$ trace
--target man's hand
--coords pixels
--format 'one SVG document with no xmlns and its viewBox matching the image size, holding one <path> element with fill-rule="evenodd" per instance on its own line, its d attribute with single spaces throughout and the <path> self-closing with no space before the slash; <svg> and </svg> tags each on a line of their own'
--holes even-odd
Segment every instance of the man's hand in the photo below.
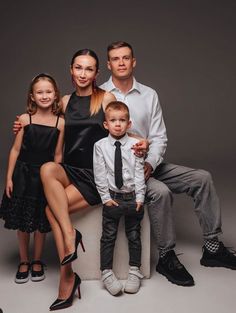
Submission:
<svg viewBox="0 0 236 313">
<path fill-rule="evenodd" d="M 16 119 L 13 124 L 13 132 L 16 136 L 20 130 L 21 130 L 22 126 L 21 122 L 19 122 L 19 117 L 17 114 Z"/>
<path fill-rule="evenodd" d="M 141 208 L 143 204 L 142 202 L 136 202 L 137 204 L 136 209 L 137 213 Z"/>
<path fill-rule="evenodd" d="M 144 165 L 144 172 L 145 180 L 146 182 L 149 178 L 153 170 L 152 166 L 147 162 L 145 162 Z"/>
<path fill-rule="evenodd" d="M 134 145 L 132 146 L 132 150 L 133 149 L 135 154 L 137 157 L 141 157 L 145 156 L 149 148 L 149 141 L 145 139 L 143 139 L 141 140 Z"/>
<path fill-rule="evenodd" d="M 103 203 L 107 206 L 119 206 L 119 204 L 112 199 L 111 199 L 105 203 Z"/>
</svg>

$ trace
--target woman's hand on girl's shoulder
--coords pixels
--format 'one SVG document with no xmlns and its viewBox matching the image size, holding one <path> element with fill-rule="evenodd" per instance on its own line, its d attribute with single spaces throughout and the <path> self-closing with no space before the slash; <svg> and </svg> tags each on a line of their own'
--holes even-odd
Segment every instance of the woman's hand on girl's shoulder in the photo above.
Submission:
<svg viewBox="0 0 236 313">
<path fill-rule="evenodd" d="M 29 124 L 29 115 L 26 113 L 25 113 L 21 115 L 17 115 L 16 118 L 16 119 L 13 123 L 13 132 L 16 136 L 22 128 L 23 127 L 27 125 L 28 124 Z M 28 119 L 28 122 L 27 121 Z"/>
</svg>

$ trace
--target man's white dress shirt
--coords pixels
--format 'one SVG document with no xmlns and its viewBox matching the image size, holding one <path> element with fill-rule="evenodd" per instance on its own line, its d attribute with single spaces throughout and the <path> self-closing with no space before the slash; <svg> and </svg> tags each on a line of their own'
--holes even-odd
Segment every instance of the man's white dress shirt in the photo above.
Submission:
<svg viewBox="0 0 236 313">
<path fill-rule="evenodd" d="M 124 102 L 128 106 L 130 113 L 132 123 L 130 131 L 140 136 L 149 140 L 150 144 L 148 154 L 145 160 L 151 165 L 154 171 L 158 165 L 162 162 L 164 154 L 166 149 L 167 143 L 167 139 L 166 130 L 162 114 L 162 111 L 156 91 L 149 87 L 139 83 L 133 77 L 133 85 L 128 93 L 124 94 L 116 87 L 112 81 L 112 76 L 108 81 L 101 85 L 100 88 L 113 93 L 117 100 Z"/>
</svg>

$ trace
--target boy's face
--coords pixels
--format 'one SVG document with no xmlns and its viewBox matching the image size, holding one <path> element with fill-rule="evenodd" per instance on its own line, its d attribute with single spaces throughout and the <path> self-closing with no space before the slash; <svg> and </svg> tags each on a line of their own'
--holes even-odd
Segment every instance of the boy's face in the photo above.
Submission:
<svg viewBox="0 0 236 313">
<path fill-rule="evenodd" d="M 114 138 L 118 139 L 124 136 L 124 135 L 130 127 L 131 125 L 131 121 L 128 119 L 128 115 L 126 111 L 122 110 L 115 110 L 111 109 L 106 112 L 106 121 L 104 121 L 104 126 Z"/>
</svg>

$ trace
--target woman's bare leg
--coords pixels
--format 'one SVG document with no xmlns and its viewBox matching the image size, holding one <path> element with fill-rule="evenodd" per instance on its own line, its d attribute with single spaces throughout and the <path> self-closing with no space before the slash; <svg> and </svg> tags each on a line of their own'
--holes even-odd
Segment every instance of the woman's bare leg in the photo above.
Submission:
<svg viewBox="0 0 236 313">
<path fill-rule="evenodd" d="M 64 256 L 74 252 L 75 232 L 72 225 L 69 215 L 69 209 L 68 211 L 69 201 L 68 196 L 66 192 L 66 188 L 71 184 L 62 166 L 52 162 L 44 164 L 41 168 L 41 177 L 44 188 L 44 190 L 50 209 L 58 222 L 60 226 L 63 235 L 64 241 L 64 245 L 65 251 Z M 82 197 L 78 190 L 76 190 L 76 201 L 78 197 L 79 205 L 85 206 L 89 204 L 85 201 Z"/>
<path fill-rule="evenodd" d="M 63 299 L 67 299 L 70 295 L 73 287 L 74 281 L 74 276 L 71 264 L 70 263 L 60 267 L 60 280 L 58 298 Z M 64 239 L 62 231 L 59 224 L 52 211 L 47 206 L 46 213 L 51 226 L 56 244 L 59 257 L 60 261 L 64 258 L 65 252 Z M 83 198 L 77 189 L 73 185 L 69 185 L 65 190 L 66 194 L 67 194 L 69 206 L 68 211 L 69 213 L 73 213 L 79 210 L 88 206 L 88 204 Z"/>
</svg>

